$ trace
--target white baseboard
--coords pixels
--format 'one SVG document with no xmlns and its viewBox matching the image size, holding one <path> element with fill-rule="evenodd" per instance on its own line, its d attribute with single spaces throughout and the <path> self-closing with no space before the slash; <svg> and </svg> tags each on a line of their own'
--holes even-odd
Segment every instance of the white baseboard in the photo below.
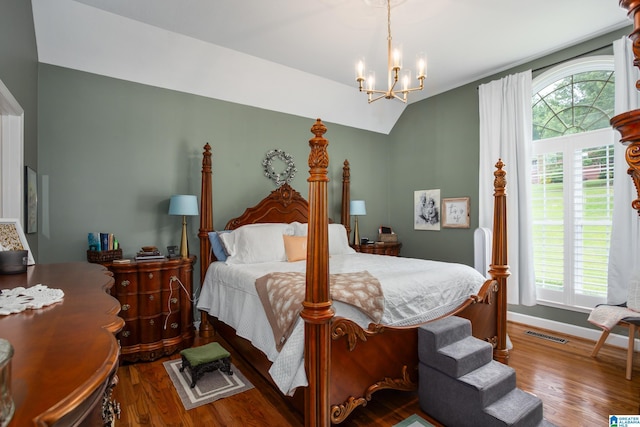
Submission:
<svg viewBox="0 0 640 427">
<path fill-rule="evenodd" d="M 545 329 L 594 341 L 594 345 L 601 335 L 601 331 L 541 318 L 508 311 L 507 314 L 507 320 L 531 326 Z M 606 344 L 626 349 L 628 342 L 628 336 L 611 333 L 607 339 Z M 636 338 L 636 351 L 638 348 L 638 341 Z"/>
</svg>

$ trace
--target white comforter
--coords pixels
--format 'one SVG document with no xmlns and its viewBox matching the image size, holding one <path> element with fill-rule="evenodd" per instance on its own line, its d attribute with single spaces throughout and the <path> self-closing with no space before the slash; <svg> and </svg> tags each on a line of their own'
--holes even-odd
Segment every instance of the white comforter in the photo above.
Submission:
<svg viewBox="0 0 640 427">
<path fill-rule="evenodd" d="M 345 255 L 332 255 L 329 262 L 331 274 L 367 271 L 377 278 L 382 286 L 385 299 L 385 308 L 381 324 L 399 326 L 418 324 L 438 317 L 458 306 L 469 296 L 477 293 L 485 279 L 480 273 L 466 265 L 408 258 L 357 253 Z M 305 272 L 306 261 L 233 265 L 228 265 L 222 262 L 214 262 L 208 269 L 197 306 L 235 329 L 238 335 L 251 341 L 254 346 L 264 352 L 273 364 L 269 373 L 283 393 L 291 396 L 297 387 L 307 385 L 303 359 L 304 345 L 304 331 L 303 322 L 299 320 L 292 334 L 279 353 L 276 349 L 274 339 L 265 313 L 256 291 L 254 280 L 270 272 Z M 368 317 L 350 305 L 334 302 L 335 315 L 352 319 L 364 328 L 371 322 Z"/>
</svg>

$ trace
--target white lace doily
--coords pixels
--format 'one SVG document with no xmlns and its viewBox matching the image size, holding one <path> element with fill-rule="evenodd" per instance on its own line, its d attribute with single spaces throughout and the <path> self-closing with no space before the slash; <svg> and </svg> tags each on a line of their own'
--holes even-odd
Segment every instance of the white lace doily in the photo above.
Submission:
<svg viewBox="0 0 640 427">
<path fill-rule="evenodd" d="M 51 289 L 45 285 L 39 284 L 28 288 L 20 287 L 2 290 L 0 294 L 0 315 L 7 315 L 20 312 L 29 309 L 38 309 L 51 304 L 61 301 L 64 296 L 64 292 L 59 289 Z"/>
</svg>

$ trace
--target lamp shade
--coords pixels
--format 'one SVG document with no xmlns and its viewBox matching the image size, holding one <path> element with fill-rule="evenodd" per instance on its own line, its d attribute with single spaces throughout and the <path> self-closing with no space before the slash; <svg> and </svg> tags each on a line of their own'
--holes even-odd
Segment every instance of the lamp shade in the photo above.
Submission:
<svg viewBox="0 0 640 427">
<path fill-rule="evenodd" d="M 350 214 L 356 216 L 366 215 L 366 210 L 365 201 L 363 200 L 351 200 L 350 203 Z"/>
<path fill-rule="evenodd" d="M 169 215 L 176 215 L 193 216 L 198 215 L 198 206 L 197 197 L 194 195 L 173 195 L 170 200 L 169 211 Z"/>
</svg>

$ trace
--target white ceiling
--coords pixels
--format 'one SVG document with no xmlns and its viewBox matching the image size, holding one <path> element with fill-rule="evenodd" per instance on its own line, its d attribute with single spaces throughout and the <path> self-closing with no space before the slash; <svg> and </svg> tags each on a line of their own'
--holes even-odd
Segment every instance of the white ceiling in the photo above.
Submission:
<svg viewBox="0 0 640 427">
<path fill-rule="evenodd" d="M 386 73 L 386 5 L 367 5 L 380 0 L 32 0 L 39 61 L 45 63 L 287 113 L 388 134 L 406 106 L 399 101 L 381 100 L 368 106 L 365 94 L 358 93 L 355 80 L 355 62 L 363 56 L 381 81 Z M 391 27 L 394 44 L 402 44 L 406 66 L 412 67 L 414 55 L 423 51 L 429 59 L 424 91 L 410 95 L 411 103 L 477 80 L 582 41 L 631 24 L 622 8 L 613 0 L 392 0 Z"/>
</svg>

